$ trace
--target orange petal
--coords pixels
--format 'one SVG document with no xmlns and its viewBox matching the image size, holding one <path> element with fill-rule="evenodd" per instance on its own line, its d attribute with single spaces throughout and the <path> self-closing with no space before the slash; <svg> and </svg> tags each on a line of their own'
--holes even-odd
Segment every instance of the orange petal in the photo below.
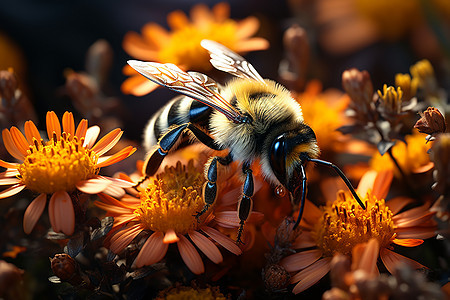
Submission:
<svg viewBox="0 0 450 300">
<path fill-rule="evenodd" d="M 10 177 L 12 178 L 0 178 L 0 186 L 4 185 L 8 185 L 17 184 L 21 182 L 21 180 L 20 179 L 15 177 Z"/>
<path fill-rule="evenodd" d="M 121 87 L 121 91 L 125 94 L 131 94 L 135 96 L 142 96 L 146 95 L 150 93 L 154 90 L 159 87 L 159 85 L 149 80 L 143 76 L 141 75 L 136 75 L 129 78 L 128 78 L 122 83 Z"/>
<path fill-rule="evenodd" d="M 236 255 L 238 255 L 242 254 L 242 250 L 238 247 L 234 241 L 224 234 L 217 230 L 208 226 L 202 226 L 201 230 L 226 249 Z"/>
<path fill-rule="evenodd" d="M 252 51 L 263 50 L 269 48 L 269 43 L 266 39 L 262 38 L 254 37 L 256 38 L 253 38 L 238 42 L 235 47 L 235 51 L 238 52 L 243 53 Z"/>
<path fill-rule="evenodd" d="M 14 195 L 18 193 L 23 190 L 26 186 L 23 184 L 16 184 L 0 192 L 0 199 L 6 198 Z"/>
<path fill-rule="evenodd" d="M 137 59 L 147 61 L 151 61 L 158 57 L 158 52 L 156 46 L 149 42 L 143 39 L 138 33 L 134 32 L 129 32 L 125 34 L 122 45 L 123 49 L 131 56 Z"/>
<path fill-rule="evenodd" d="M 418 216 L 412 216 L 407 218 L 395 219 L 393 217 L 394 223 L 398 228 L 400 228 L 418 226 L 419 226 L 432 218 L 435 214 L 435 212 L 429 212 L 427 211 Z"/>
<path fill-rule="evenodd" d="M 414 202 L 414 199 L 406 197 L 401 196 L 388 200 L 386 203 L 386 204 L 389 208 L 393 214 L 394 216 L 405 207 L 405 206 Z"/>
<path fill-rule="evenodd" d="M 292 245 L 291 247 L 294 249 L 300 249 L 304 248 L 313 247 L 317 245 L 316 241 L 312 238 L 311 233 L 312 232 L 307 231 L 303 231 L 296 239 Z"/>
<path fill-rule="evenodd" d="M 397 235 L 396 237 L 399 239 L 424 239 L 431 238 L 435 236 L 436 236 L 436 230 L 437 230 L 436 226 L 424 227 L 420 227 L 414 226 L 416 227 L 395 228 L 395 232 Z"/>
<path fill-rule="evenodd" d="M 26 121 L 24 125 L 25 134 L 29 144 L 32 145 L 34 144 L 33 138 L 34 138 L 39 142 L 42 140 L 41 136 L 35 124 L 31 121 Z"/>
<path fill-rule="evenodd" d="M 312 250 L 304 251 L 290 255 L 284 258 L 280 261 L 280 265 L 284 267 L 288 272 L 292 272 L 300 270 L 305 268 L 309 266 L 322 257 L 322 251 L 317 249 Z"/>
<path fill-rule="evenodd" d="M 8 169 L 17 169 L 18 163 L 11 163 L 4 161 L 0 159 L 0 166 Z"/>
<path fill-rule="evenodd" d="M 94 178 L 78 182 L 76 186 L 78 190 L 79 190 L 87 194 L 97 194 L 105 190 L 110 184 L 110 182 L 101 178 L 96 177 Z"/>
<path fill-rule="evenodd" d="M 190 10 L 190 15 L 192 22 L 196 27 L 201 28 L 212 22 L 213 22 L 213 16 L 211 12 L 205 4 L 197 4 Z"/>
<path fill-rule="evenodd" d="M 364 249 L 361 253 L 361 256 L 355 259 L 355 255 L 353 255 L 354 260 L 354 264 L 352 267 L 353 270 L 362 270 L 371 275 L 376 276 L 378 272 L 378 269 L 376 264 L 378 259 L 380 246 L 377 240 L 372 238 L 369 242 L 365 243 Z"/>
<path fill-rule="evenodd" d="M 207 237 L 196 231 L 190 231 L 189 236 L 196 246 L 212 261 L 216 264 L 220 263 L 224 260 L 223 259 L 222 255 L 216 245 L 210 240 Z"/>
<path fill-rule="evenodd" d="M 187 266 L 194 274 L 198 275 L 204 272 L 204 265 L 200 256 L 196 249 L 187 238 L 182 235 L 179 235 L 179 239 L 180 239 L 177 244 L 181 256 L 183 260 Z"/>
<path fill-rule="evenodd" d="M 259 20 L 255 17 L 248 17 L 238 22 L 236 32 L 236 38 L 239 40 L 246 39 L 254 35 L 258 30 L 260 25 Z"/>
<path fill-rule="evenodd" d="M 189 24 L 189 20 L 185 13 L 179 10 L 175 10 L 177 11 L 170 12 L 167 16 L 167 22 L 169 26 L 172 30 L 182 29 Z"/>
<path fill-rule="evenodd" d="M 90 149 L 95 142 L 100 132 L 100 127 L 96 125 L 89 127 L 86 132 L 85 139 L 83 147 Z"/>
<path fill-rule="evenodd" d="M 20 131 L 20 130 L 13 126 L 12 126 L 10 130 L 12 138 L 17 147 L 25 157 L 27 154 L 27 150 L 29 150 L 30 144 L 29 146 L 28 142 L 25 137 Z"/>
<path fill-rule="evenodd" d="M 110 132 L 98 141 L 91 149 L 91 150 L 95 152 L 100 156 L 108 151 L 113 147 L 114 147 L 119 140 L 123 133 L 120 128 L 116 128 Z"/>
<path fill-rule="evenodd" d="M 117 214 L 118 215 L 130 213 L 130 209 L 125 208 L 117 206 L 111 205 L 98 201 L 94 201 L 94 205 L 106 211 L 110 214 L 116 215 L 114 214 Z"/>
<path fill-rule="evenodd" d="M 114 216 L 114 221 L 113 228 L 117 228 L 124 224 L 131 222 L 136 220 L 136 215 L 133 213 L 122 213 L 118 216 Z"/>
<path fill-rule="evenodd" d="M 71 137 L 73 137 L 75 133 L 75 126 L 73 114 L 70 112 L 65 112 L 63 116 L 62 121 L 63 131 L 69 134 L 70 134 Z"/>
<path fill-rule="evenodd" d="M 28 206 L 25 212 L 23 222 L 23 228 L 25 233 L 28 234 L 32 231 L 38 220 L 44 211 L 47 200 L 47 195 L 42 193 L 33 200 Z"/>
<path fill-rule="evenodd" d="M 21 174 L 20 173 L 16 168 L 12 169 L 8 169 L 4 172 L 0 173 L 0 178 L 7 178 L 16 177 Z M 0 166 L 2 166 L 2 165 L 0 162 Z M 1 162 L 2 162 L 1 160 L 0 161 Z"/>
<path fill-rule="evenodd" d="M 14 142 L 11 134 L 9 130 L 8 129 L 4 129 L 2 132 L 3 144 L 4 142 L 5 147 L 10 154 L 17 159 L 23 161 L 25 156 L 24 155 L 19 149 Z"/>
<path fill-rule="evenodd" d="M 385 248 L 383 248 L 380 252 L 380 256 L 386 268 L 391 274 L 395 274 L 395 269 L 399 264 L 403 263 L 408 265 L 414 269 L 418 269 L 427 268 L 421 264 L 411 259 L 396 253 L 392 251 Z"/>
<path fill-rule="evenodd" d="M 48 111 L 46 117 L 46 122 L 47 132 L 49 140 L 51 140 L 53 137 L 53 132 L 55 132 L 57 139 L 59 139 L 61 135 L 61 126 L 59 121 L 54 111 Z"/>
<path fill-rule="evenodd" d="M 179 241 L 179 239 L 177 235 L 173 229 L 169 229 L 165 234 L 164 236 L 163 243 L 167 244 L 171 243 L 174 243 Z"/>
<path fill-rule="evenodd" d="M 135 210 L 136 208 L 136 207 L 128 205 L 127 202 L 122 201 L 118 201 L 118 200 L 108 195 L 101 193 L 97 195 L 100 197 L 98 198 L 102 199 L 103 202 L 111 205 L 116 206 L 122 207 L 131 210 Z M 140 205 L 140 200 L 139 203 Z"/>
<path fill-rule="evenodd" d="M 393 242 L 394 243 L 401 246 L 410 247 L 415 247 L 421 245 L 424 241 L 421 239 L 394 239 Z"/>
<path fill-rule="evenodd" d="M 331 258 L 324 258 L 317 261 L 313 264 L 308 267 L 291 278 L 291 283 L 299 282 L 293 289 L 292 291 L 295 295 L 307 289 L 320 280 L 324 276 L 329 272 L 330 268 L 330 264 Z"/>
<path fill-rule="evenodd" d="M 101 192 L 119 199 L 125 195 L 125 191 L 123 188 L 116 186 L 112 184 L 110 184 Z"/>
<path fill-rule="evenodd" d="M 116 186 L 123 188 L 129 188 L 134 186 L 134 183 L 129 181 L 117 178 L 104 176 L 99 175 L 98 177 L 107 181 Z"/>
<path fill-rule="evenodd" d="M 377 173 L 378 172 L 374 170 L 370 170 L 366 172 L 365 172 L 363 176 L 361 178 L 358 185 L 357 189 L 356 189 L 359 194 L 362 195 L 366 195 L 366 194 L 368 191 L 373 189 L 373 186 L 376 179 Z"/>
<path fill-rule="evenodd" d="M 158 262 L 163 259 L 167 252 L 168 244 L 163 243 L 163 239 L 164 235 L 162 232 L 154 232 L 147 240 L 144 244 L 136 258 L 134 262 L 133 261 L 133 266 L 139 268 L 146 265 L 151 265 Z"/>
<path fill-rule="evenodd" d="M 49 216 L 52 227 L 55 232 L 62 232 L 67 235 L 72 235 L 74 231 L 75 225 L 75 215 L 73 205 L 70 197 L 68 193 L 64 191 L 55 192 L 51 197 L 49 204 Z"/>
<path fill-rule="evenodd" d="M 75 135 L 78 139 L 84 138 L 86 135 L 86 134 L 88 127 L 88 121 L 86 119 L 82 119 L 79 124 L 76 130 Z"/>
<path fill-rule="evenodd" d="M 307 199 L 306 198 L 305 205 L 302 220 L 304 220 L 308 223 L 311 224 L 315 224 L 320 217 L 322 216 L 322 212 L 321 211 L 317 206 Z"/>
<path fill-rule="evenodd" d="M 218 22 L 223 22 L 227 20 L 229 18 L 230 14 L 230 7 L 228 3 L 224 2 L 219 2 L 212 8 L 212 12 L 214 16 L 215 21 Z"/>
<path fill-rule="evenodd" d="M 391 185 L 394 174 L 393 170 L 389 169 L 387 170 L 383 170 L 379 172 L 375 179 L 375 181 L 373 185 L 372 194 L 378 199 L 385 199 L 389 191 L 390 185 Z"/>
<path fill-rule="evenodd" d="M 99 158 L 97 165 L 100 168 L 111 165 L 123 160 L 133 154 L 136 150 L 137 149 L 131 146 L 128 146 L 111 156 Z"/>
<path fill-rule="evenodd" d="M 171 33 L 168 32 L 165 28 L 160 25 L 156 23 L 148 23 L 143 26 L 142 30 L 142 34 L 145 39 L 149 45 L 148 46 L 150 47 L 154 45 L 155 49 L 159 51 L 161 49 L 165 47 L 169 42 L 171 38 Z M 154 59 L 150 59 L 152 60 L 156 60 L 156 58 Z"/>
<path fill-rule="evenodd" d="M 133 239 L 143 230 L 140 224 L 137 224 L 130 227 L 126 227 L 121 230 L 117 232 L 111 237 L 110 244 L 110 250 L 115 253 L 117 254 L 119 253 L 132 242 Z"/>
</svg>

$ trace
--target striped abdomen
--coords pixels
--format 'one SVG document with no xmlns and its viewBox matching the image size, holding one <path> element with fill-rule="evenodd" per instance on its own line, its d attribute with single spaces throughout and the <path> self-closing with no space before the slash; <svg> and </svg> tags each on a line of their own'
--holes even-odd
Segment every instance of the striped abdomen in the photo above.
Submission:
<svg viewBox="0 0 450 300">
<path fill-rule="evenodd" d="M 161 135 L 165 133 L 170 126 L 190 122 L 204 128 L 208 128 L 209 118 L 213 109 L 187 96 L 178 96 L 171 100 L 153 115 L 147 124 L 144 133 L 144 145 L 147 151 L 153 148 L 161 136 Z"/>
</svg>

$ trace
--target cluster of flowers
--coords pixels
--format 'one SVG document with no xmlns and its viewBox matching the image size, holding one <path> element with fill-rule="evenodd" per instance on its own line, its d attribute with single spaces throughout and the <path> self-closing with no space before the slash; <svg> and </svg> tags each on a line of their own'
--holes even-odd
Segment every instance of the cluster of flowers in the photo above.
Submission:
<svg viewBox="0 0 450 300">
<path fill-rule="evenodd" d="M 73 113 L 65 112 L 60 120 L 52 110 L 46 115 L 46 138 L 33 121 L 11 120 L 12 127 L 2 130 L 3 144 L 7 151 L 1 155 L 15 158 L 18 162 L 0 161 L 0 166 L 5 169 L 0 175 L 0 198 L 11 198 L 27 188 L 33 198 L 23 215 L 23 231 L 29 235 L 35 230 L 47 205 L 51 229 L 47 236 L 56 238 L 67 248 L 51 259 L 51 267 L 56 276 L 52 282 L 62 281 L 98 293 L 114 293 L 112 289 L 105 288 L 105 281 L 125 291 L 128 278 L 138 280 L 164 270 L 190 272 L 187 276 L 175 276 L 181 284 L 161 292 L 163 283 L 154 288 L 160 299 L 171 296 L 216 299 L 227 299 L 217 287 L 210 287 L 235 268 L 243 268 L 237 258 L 253 251 L 265 252 L 264 261 L 252 262 L 246 268 L 259 267 L 259 276 L 266 292 L 273 295 L 304 292 L 330 273 L 333 288 L 323 294 L 323 299 L 355 299 L 404 296 L 414 293 L 438 298 L 442 296 L 437 285 L 427 282 L 423 275 L 413 276 L 411 269 L 428 269 L 424 265 L 395 251 L 398 247 L 418 247 L 438 233 L 437 219 L 448 225 L 450 194 L 450 135 L 447 131 L 444 115 L 449 112 L 444 95 L 438 86 L 429 61 L 421 61 L 411 67 L 411 74 L 397 74 L 394 86 L 386 86 L 375 92 L 368 72 L 351 69 L 342 74 L 344 93 L 330 90 L 323 92 L 318 81 L 309 82 L 302 92 L 292 92 L 302 106 L 305 119 L 315 131 L 322 154 L 332 161 L 340 159 L 340 155 L 368 155 L 365 162 L 355 166 L 356 161 L 344 166 L 349 178 L 358 183 L 357 191 L 367 208 L 361 208 L 351 194 L 343 191 L 341 182 L 309 168 L 309 192 L 300 226 L 294 230 L 291 215 L 295 218 L 295 212 L 282 189 L 269 186 L 260 175 L 258 163 L 253 166 L 256 182 L 255 209 L 247 220 L 242 244 L 235 244 L 236 234 L 240 221 L 236 209 L 242 186 L 235 163 L 218 178 L 218 201 L 199 217 L 195 215 L 205 207 L 201 192 L 205 183 L 203 166 L 212 154 L 194 145 L 170 153 L 157 174 L 141 183 L 143 162 L 138 160 L 134 173 L 119 172 L 113 177 L 101 175 L 103 168 L 122 162 L 137 150 L 134 146 L 121 146 L 122 129 L 115 128 L 98 140 L 100 126 L 89 126 L 86 118 L 75 124 Z M 216 40 L 238 52 L 266 49 L 268 41 L 253 36 L 260 25 L 255 17 L 238 22 L 229 19 L 229 7 L 221 2 L 210 11 L 203 5 L 194 6 L 191 21 L 182 12 L 176 11 L 167 16 L 172 33 L 153 23 L 145 25 L 142 36 L 133 32 L 126 35 L 123 46 L 129 54 L 139 59 L 175 63 L 184 69 L 209 70 L 208 57 L 199 42 L 205 38 Z M 102 109 L 100 92 L 93 88 L 92 78 L 73 72 L 67 74 L 67 89 L 82 113 L 88 114 L 77 91 L 83 90 Z M 12 71 L 1 71 L 0 93 L 5 106 L 2 113 L 23 107 Z M 99 240 L 102 244 L 90 250 L 97 254 L 103 249 L 108 249 L 101 274 L 83 271 L 76 258 Z M 125 66 L 124 73 L 131 76 L 122 85 L 123 92 L 142 96 L 157 87 Z M 95 224 L 86 221 L 90 212 L 99 209 L 106 212 L 102 221 Z M 303 86 L 304 78 L 280 77 L 295 88 Z M 203 287 L 189 283 L 193 276 L 208 273 Z M 305 38 L 299 28 L 292 28 L 287 37 Z M 306 49 L 290 48 L 293 59 Z M 380 269 L 395 275 L 396 282 L 381 274 Z M 418 178 L 424 178 L 425 185 L 412 184 Z M 172 266 L 182 257 L 183 268 Z M 426 186 L 431 181 L 437 198 Z M 449 237 L 448 229 L 440 232 L 440 237 Z M 187 46 L 184 40 L 187 34 L 191 37 Z M 417 113 L 422 117 L 414 124 Z M 181 39 L 187 47 L 179 47 Z M 179 254 L 174 256 L 175 243 Z"/>
</svg>

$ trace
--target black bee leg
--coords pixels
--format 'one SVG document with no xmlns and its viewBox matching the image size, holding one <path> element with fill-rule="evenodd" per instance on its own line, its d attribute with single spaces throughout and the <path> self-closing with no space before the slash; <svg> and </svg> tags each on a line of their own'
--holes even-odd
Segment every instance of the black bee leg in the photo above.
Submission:
<svg viewBox="0 0 450 300">
<path fill-rule="evenodd" d="M 236 243 L 241 243 L 242 245 L 241 237 L 244 229 L 244 225 L 252 210 L 253 203 L 252 198 L 254 191 L 254 185 L 252 171 L 248 163 L 244 163 L 243 167 L 243 171 L 246 177 L 245 178 L 243 189 L 243 195 L 239 203 L 238 210 L 238 215 L 240 220 Z"/>
<path fill-rule="evenodd" d="M 300 202 L 299 211 L 296 222 L 295 223 L 293 227 L 294 231 L 298 226 L 302 218 L 303 213 L 305 204 L 306 196 L 307 184 L 306 186 L 307 180 L 306 174 L 305 170 L 304 165 L 300 165 L 301 177 L 301 183 L 302 181 L 301 190 L 301 195 Z M 295 203 L 292 204 L 298 204 L 294 202 L 296 202 L 297 198 L 299 192 L 297 187 L 291 194 L 291 201 Z"/>
<path fill-rule="evenodd" d="M 158 169 L 162 162 L 164 158 L 173 147 L 180 137 L 185 130 L 190 130 L 199 141 L 209 147 L 215 150 L 223 150 L 223 148 L 218 145 L 214 142 L 214 139 L 209 136 L 200 129 L 191 123 L 183 123 L 185 124 L 178 125 L 174 127 L 164 134 L 160 139 L 158 143 L 159 148 L 158 146 L 153 153 L 149 155 L 145 163 L 144 167 L 144 171 L 145 177 L 137 183 L 134 187 L 136 188 L 149 177 L 154 175 Z"/>
<path fill-rule="evenodd" d="M 312 162 L 326 166 L 334 169 L 336 172 L 341 178 L 347 186 L 353 196 L 361 207 L 365 210 L 366 208 L 365 206 L 357 194 L 355 190 L 349 180 L 341 170 L 335 165 L 330 162 L 325 161 L 317 159 L 307 158 L 307 160 Z"/>
<path fill-rule="evenodd" d="M 216 185 L 217 177 L 217 163 L 224 165 L 229 165 L 233 161 L 231 155 L 229 154 L 224 157 L 215 156 L 211 161 L 208 168 L 206 181 L 203 187 L 203 195 L 205 204 L 202 210 L 198 212 L 195 216 L 197 219 L 202 215 L 207 212 L 209 208 L 213 205 L 217 197 L 217 183 Z"/>
</svg>

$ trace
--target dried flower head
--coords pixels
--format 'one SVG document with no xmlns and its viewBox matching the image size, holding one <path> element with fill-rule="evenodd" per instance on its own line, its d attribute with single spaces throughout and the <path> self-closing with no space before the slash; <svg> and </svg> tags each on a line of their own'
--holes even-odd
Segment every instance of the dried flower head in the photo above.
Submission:
<svg viewBox="0 0 450 300">
<path fill-rule="evenodd" d="M 422 113 L 420 113 L 421 118 L 420 118 L 413 127 L 419 130 L 419 132 L 426 133 L 432 135 L 439 133 L 444 133 L 446 130 L 446 123 L 444 117 L 438 109 L 434 107 L 429 107 Z"/>
<path fill-rule="evenodd" d="M 6 148 L 11 155 L 22 162 L 18 163 L 12 163 L 0 160 L 0 166 L 8 169 L 0 174 L 2 178 L 1 185 L 10 185 L 10 187 L 0 192 L 0 198 L 6 198 L 14 195 L 26 188 L 39 195 L 34 199 L 25 212 L 24 219 L 24 232 L 30 233 L 41 215 L 49 197 L 49 217 L 54 231 L 70 235 L 74 232 L 75 224 L 75 213 L 71 197 L 77 197 L 73 194 L 76 190 L 89 194 L 104 192 L 120 195 L 124 194 L 123 188 L 133 186 L 130 182 L 99 175 L 100 169 L 120 161 L 131 155 L 136 150 L 131 145 L 110 156 L 101 157 L 119 141 L 123 132 L 117 128 L 106 135 L 96 143 L 95 142 L 101 129 L 97 126 L 88 128 L 88 120 L 82 120 L 76 129 L 72 113 L 66 112 L 62 119 L 62 131 L 60 122 L 54 112 L 47 112 L 47 124 L 48 142 L 43 140 L 37 128 L 32 121 L 26 121 L 25 126 L 25 136 L 14 126 L 9 130 L 5 128 L 2 132 L 3 139 Z"/>
<path fill-rule="evenodd" d="M 50 258 L 51 268 L 54 274 L 62 280 L 70 283 L 75 286 L 79 285 L 82 281 L 82 280 L 79 274 L 79 267 L 77 262 L 69 255 L 65 253 L 60 254 L 56 254 L 53 258 Z"/>
<path fill-rule="evenodd" d="M 349 96 L 353 100 L 350 106 L 356 113 L 355 118 L 368 118 L 368 120 L 372 121 L 376 120 L 374 113 L 375 109 L 375 104 L 373 100 L 373 94 L 374 92 L 372 82 L 369 73 L 366 71 L 360 71 L 356 69 L 351 69 L 343 72 L 342 77 L 342 84 L 344 89 Z"/>
</svg>

